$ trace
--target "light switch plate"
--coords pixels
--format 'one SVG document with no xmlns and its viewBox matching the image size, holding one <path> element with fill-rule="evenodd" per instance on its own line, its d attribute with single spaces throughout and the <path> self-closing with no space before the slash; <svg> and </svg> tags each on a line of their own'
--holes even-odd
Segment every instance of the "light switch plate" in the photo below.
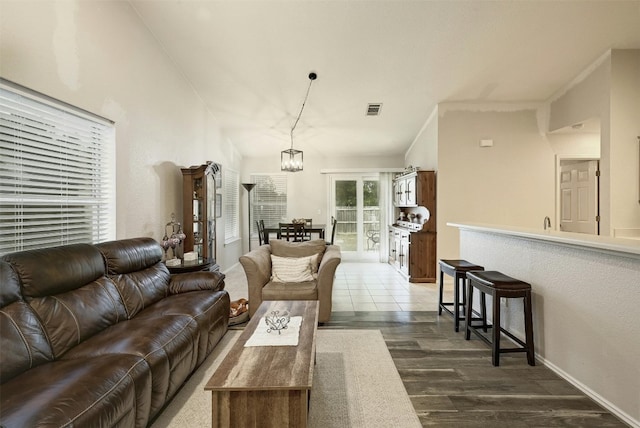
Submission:
<svg viewBox="0 0 640 428">
<path fill-rule="evenodd" d="M 493 140 L 491 139 L 483 139 L 481 140 L 480 141 L 480 147 L 492 147 L 493 145 Z"/>
</svg>

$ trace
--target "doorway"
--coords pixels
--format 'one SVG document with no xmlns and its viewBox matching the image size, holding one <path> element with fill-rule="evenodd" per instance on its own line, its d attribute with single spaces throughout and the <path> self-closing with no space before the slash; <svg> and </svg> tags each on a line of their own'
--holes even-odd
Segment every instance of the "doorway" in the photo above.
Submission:
<svg viewBox="0 0 640 428">
<path fill-rule="evenodd" d="M 357 261 L 379 261 L 381 226 L 379 174 L 368 173 L 366 174 L 355 174 L 335 175 L 331 177 L 331 192 L 329 212 L 337 221 L 335 243 L 341 247 L 343 259 Z"/>
<path fill-rule="evenodd" d="M 599 198 L 599 159 L 559 159 L 558 189 L 559 201 L 559 230 L 567 232 L 573 232 L 600 235 Z"/>
</svg>

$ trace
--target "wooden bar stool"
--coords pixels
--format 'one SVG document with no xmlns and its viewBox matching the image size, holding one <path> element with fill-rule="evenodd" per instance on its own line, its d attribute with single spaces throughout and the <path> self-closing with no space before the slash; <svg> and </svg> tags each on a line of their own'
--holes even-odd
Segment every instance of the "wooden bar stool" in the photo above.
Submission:
<svg viewBox="0 0 640 428">
<path fill-rule="evenodd" d="M 465 313 L 464 309 L 466 305 L 465 290 L 465 285 L 467 278 L 467 272 L 476 270 L 481 271 L 485 270 L 482 266 L 476 265 L 464 260 L 440 260 L 440 277 L 439 300 L 438 314 L 441 315 L 443 309 L 454 316 L 455 332 L 459 331 L 460 320 L 465 320 Z M 454 302 L 443 302 L 444 273 L 454 278 Z M 482 318 L 486 320 L 485 306 L 483 297 L 482 302 Z M 460 303 L 460 287 L 462 287 L 462 303 Z M 460 306 L 462 306 L 463 311 L 460 315 Z M 449 309 L 449 306 L 453 306 L 453 310 Z"/>
<path fill-rule="evenodd" d="M 472 322 L 466 322 L 465 340 L 469 340 L 471 331 L 492 347 L 492 366 L 499 366 L 499 357 L 500 353 L 526 352 L 528 364 L 534 367 L 535 363 L 532 316 L 531 284 L 515 279 L 496 271 L 476 271 L 467 273 L 468 284 L 466 316 L 470 320 L 473 301 L 473 288 L 477 288 L 483 297 L 486 293 L 492 296 L 493 310 L 492 326 L 488 326 L 485 319 L 482 326 L 474 326 Z M 524 298 L 525 341 L 524 342 L 500 326 L 500 304 L 501 298 Z M 500 348 L 500 338 L 502 332 L 521 347 L 512 348 Z M 492 328 L 491 341 L 477 330 L 481 327 L 485 328 Z"/>
</svg>

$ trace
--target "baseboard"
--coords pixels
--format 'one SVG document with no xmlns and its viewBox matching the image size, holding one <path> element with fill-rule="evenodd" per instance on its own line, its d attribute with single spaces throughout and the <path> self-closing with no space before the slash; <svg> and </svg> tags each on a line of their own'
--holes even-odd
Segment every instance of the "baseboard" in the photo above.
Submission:
<svg viewBox="0 0 640 428">
<path fill-rule="evenodd" d="M 552 363 L 536 354 L 536 359 L 542 363 L 545 366 L 580 390 L 607 410 L 634 428 L 640 428 L 640 421 L 636 420 L 613 404 L 567 373 Z"/>
<path fill-rule="evenodd" d="M 237 266 L 240 264 L 239 261 L 237 262 L 230 267 L 226 269 L 223 271 L 221 272 L 225 274 L 228 272 L 232 270 Z"/>
</svg>

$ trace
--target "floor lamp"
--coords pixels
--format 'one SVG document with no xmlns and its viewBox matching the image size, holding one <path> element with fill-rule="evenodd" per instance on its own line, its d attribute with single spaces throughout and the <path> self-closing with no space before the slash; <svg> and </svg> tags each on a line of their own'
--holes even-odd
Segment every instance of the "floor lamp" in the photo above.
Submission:
<svg viewBox="0 0 640 428">
<path fill-rule="evenodd" d="M 251 213 L 250 194 L 251 190 L 255 187 L 256 183 L 242 183 L 242 186 L 247 190 L 248 200 L 248 247 L 250 252 L 251 250 L 251 236 L 250 232 L 251 228 Z"/>
</svg>

